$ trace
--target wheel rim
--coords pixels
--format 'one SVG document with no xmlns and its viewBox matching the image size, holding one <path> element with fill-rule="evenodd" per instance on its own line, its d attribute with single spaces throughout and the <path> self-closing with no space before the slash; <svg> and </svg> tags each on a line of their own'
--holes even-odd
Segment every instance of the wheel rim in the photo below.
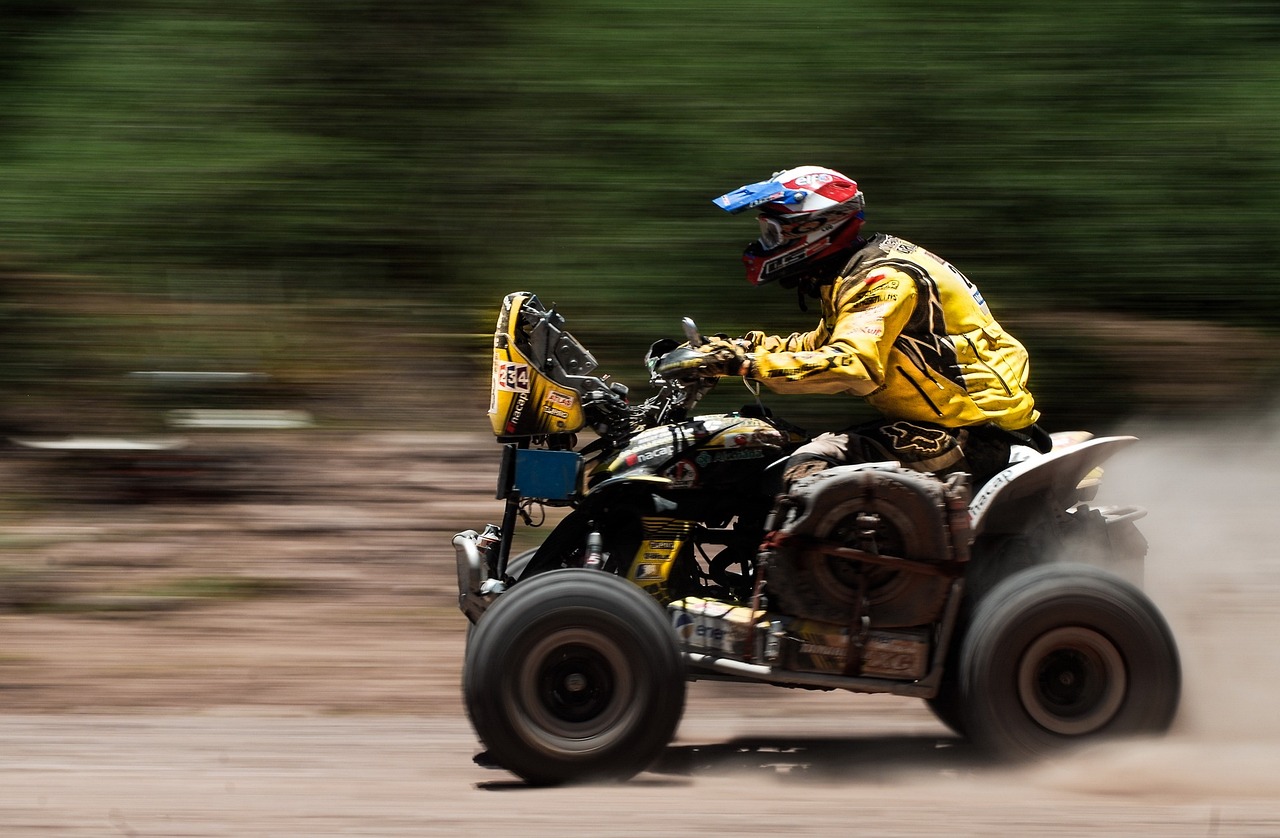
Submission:
<svg viewBox="0 0 1280 838">
<path fill-rule="evenodd" d="M 638 719 L 635 678 L 628 657 L 616 643 L 600 633 L 581 628 L 567 628 L 553 632 L 538 640 L 524 657 L 514 680 L 513 715 L 526 739 L 544 751 L 562 754 L 582 754 L 608 747 L 626 734 Z"/>
<path fill-rule="evenodd" d="M 1122 705 L 1127 691 L 1127 676 L 1123 657 L 1112 641 L 1095 631 L 1081 627 L 1061 627 L 1041 635 L 1022 656 L 1018 671 L 1018 690 L 1022 705 L 1033 720 L 1050 732 L 1066 736 L 1086 735 L 1102 729 L 1114 718 Z"/>
<path fill-rule="evenodd" d="M 860 594 L 873 604 L 887 602 L 902 596 L 914 580 L 913 574 L 886 567 L 878 567 L 815 553 L 810 557 L 810 567 L 818 586 L 826 596 L 852 607 Z M 910 558 L 920 554 L 914 527 L 894 510 L 882 504 L 874 504 L 858 512 L 873 512 L 878 520 L 874 527 L 875 540 L 880 553 Z M 864 525 L 858 521 L 858 514 L 849 514 L 822 528 L 825 538 L 845 544 L 852 543 Z M 864 581 L 867 587 L 863 592 L 858 588 Z"/>
</svg>

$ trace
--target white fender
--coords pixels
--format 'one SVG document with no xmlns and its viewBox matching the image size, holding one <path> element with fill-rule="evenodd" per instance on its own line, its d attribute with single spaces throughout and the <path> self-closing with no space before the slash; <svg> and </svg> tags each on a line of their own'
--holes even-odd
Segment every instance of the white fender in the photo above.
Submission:
<svg viewBox="0 0 1280 838">
<path fill-rule="evenodd" d="M 1016 531 L 1022 528 L 1024 506 L 1021 502 L 1033 496 L 1047 494 L 1056 507 L 1064 510 L 1075 504 L 1077 488 L 1091 471 L 1117 451 L 1137 441 L 1133 435 L 1097 438 L 1074 444 L 1022 461 L 1003 470 L 988 481 L 969 503 L 971 533 L 974 538 L 988 531 L 1001 532 Z"/>
</svg>

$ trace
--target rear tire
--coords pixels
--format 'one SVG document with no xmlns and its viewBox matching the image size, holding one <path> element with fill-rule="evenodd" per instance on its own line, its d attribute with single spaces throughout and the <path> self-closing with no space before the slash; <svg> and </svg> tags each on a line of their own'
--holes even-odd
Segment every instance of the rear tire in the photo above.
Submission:
<svg viewBox="0 0 1280 838">
<path fill-rule="evenodd" d="M 625 780 L 650 765 L 671 740 L 683 711 L 685 688 L 683 663 L 663 609 L 634 585 L 604 572 L 569 568 L 537 574 L 498 599 L 475 630 L 466 655 L 463 683 L 464 700 L 474 728 L 494 761 L 534 785 L 549 785 L 590 780 Z"/>
<path fill-rule="evenodd" d="M 1036 758 L 1085 739 L 1159 733 L 1168 729 L 1176 713 L 1180 690 L 1180 665 L 1174 638 L 1157 608 L 1139 589 L 1113 574 L 1084 564 L 1052 564 L 1019 571 L 997 585 L 977 605 L 963 642 L 959 665 L 960 724 L 979 748 L 1005 758 Z"/>
</svg>

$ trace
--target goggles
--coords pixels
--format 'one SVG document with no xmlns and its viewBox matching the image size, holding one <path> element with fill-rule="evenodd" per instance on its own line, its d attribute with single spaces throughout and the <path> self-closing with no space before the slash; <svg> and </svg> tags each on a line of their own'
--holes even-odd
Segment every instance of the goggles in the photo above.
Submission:
<svg viewBox="0 0 1280 838">
<path fill-rule="evenodd" d="M 760 234 L 758 240 L 763 250 L 770 251 L 781 245 L 785 239 L 783 225 L 775 218 L 761 214 L 758 219 Z"/>
<path fill-rule="evenodd" d="M 764 214 L 758 216 L 760 234 L 758 240 L 759 244 L 764 251 L 770 251 L 791 240 L 820 232 L 833 233 L 852 217 L 861 220 L 863 216 L 859 204 L 854 205 L 846 204 L 833 207 L 822 214 L 813 213 L 806 216 L 795 215 L 782 217 Z"/>
</svg>

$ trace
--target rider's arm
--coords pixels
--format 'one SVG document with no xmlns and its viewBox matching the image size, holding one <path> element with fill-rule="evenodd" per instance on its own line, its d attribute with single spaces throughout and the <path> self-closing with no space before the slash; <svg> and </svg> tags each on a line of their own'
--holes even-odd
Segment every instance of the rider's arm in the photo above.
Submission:
<svg viewBox="0 0 1280 838">
<path fill-rule="evenodd" d="M 835 290 L 833 322 L 829 330 L 824 324 L 812 332 L 785 338 L 759 341 L 751 354 L 746 375 L 779 392 L 804 393 L 850 393 L 866 395 L 882 386 L 889 351 L 913 312 L 917 296 L 915 284 L 908 276 L 892 268 L 880 268 L 861 280 L 846 279 Z"/>
<path fill-rule="evenodd" d="M 745 334 L 742 339 L 750 344 L 750 352 L 759 354 L 783 352 L 810 351 L 825 342 L 826 334 L 824 324 L 820 323 L 817 329 L 811 332 L 795 333 L 785 337 L 767 335 L 761 331 L 751 331 Z"/>
</svg>

